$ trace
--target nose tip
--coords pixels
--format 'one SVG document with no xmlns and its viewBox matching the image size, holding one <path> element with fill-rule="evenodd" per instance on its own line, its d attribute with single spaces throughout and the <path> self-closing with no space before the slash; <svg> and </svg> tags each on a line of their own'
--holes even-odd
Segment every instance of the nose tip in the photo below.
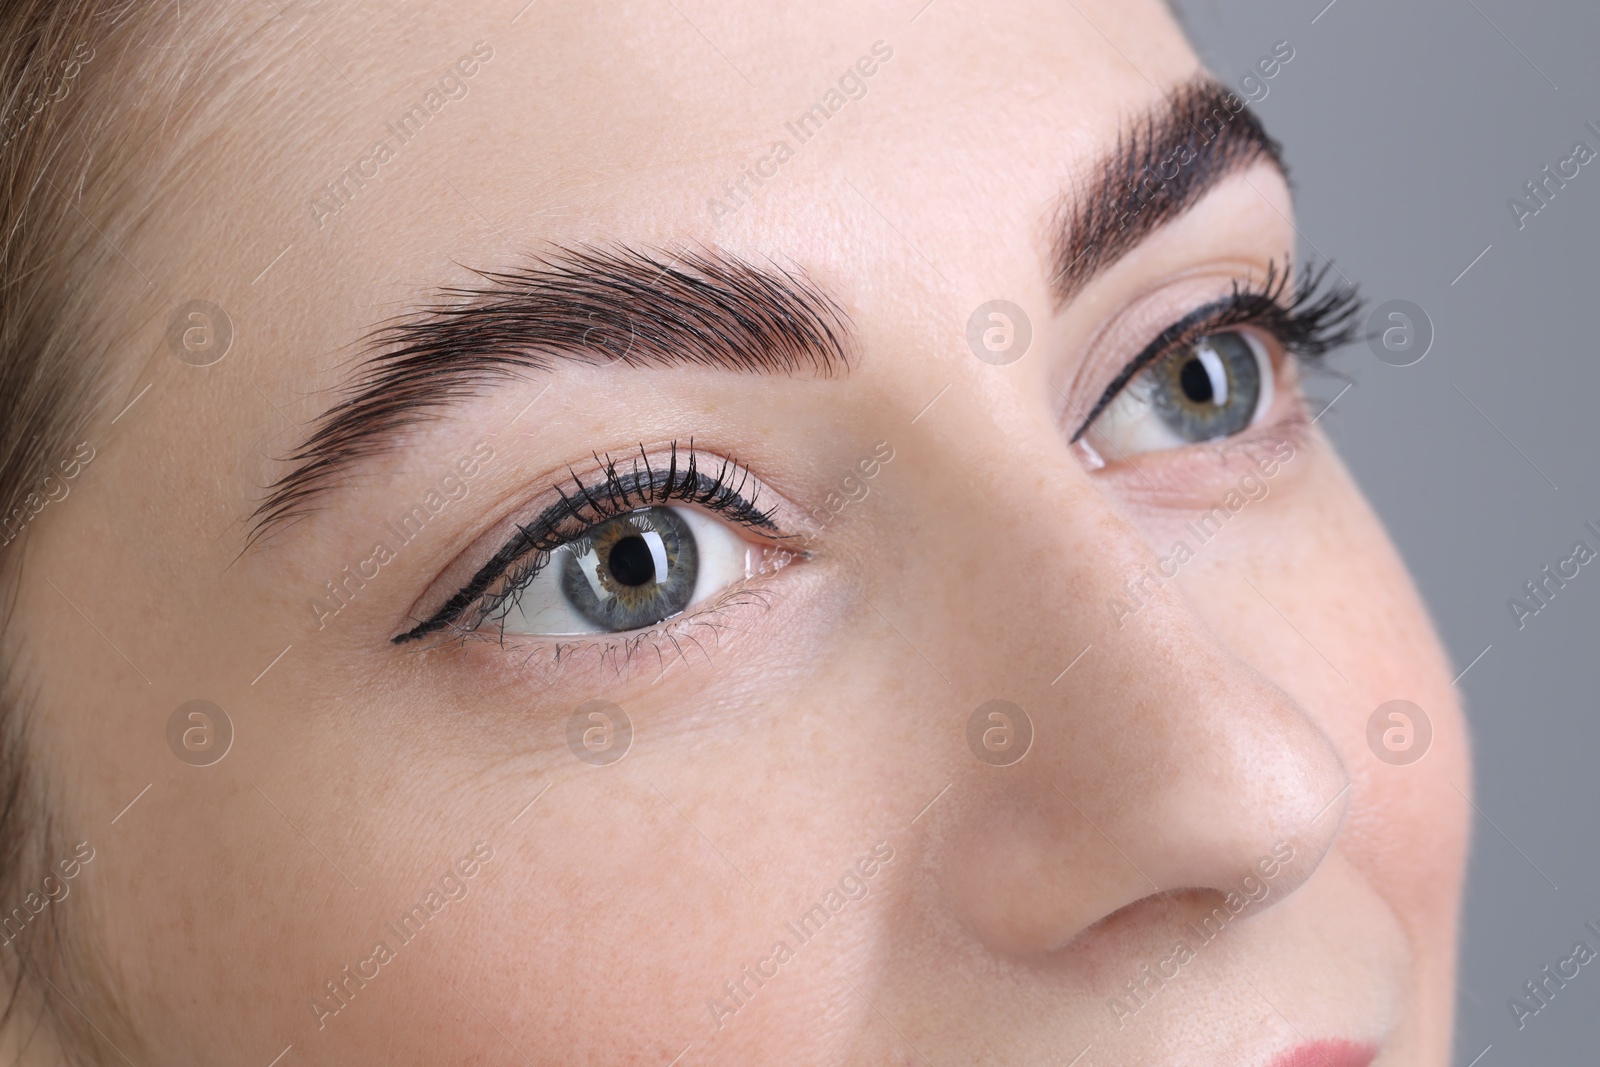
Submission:
<svg viewBox="0 0 1600 1067">
<path fill-rule="evenodd" d="M 1034 757 L 1010 767 L 975 767 L 939 872 L 943 896 L 967 928 L 995 953 L 1021 957 L 1059 949 L 1102 920 L 1150 897 L 1193 900 L 1200 916 L 1221 905 L 1230 916 L 1258 910 L 1286 897 L 1312 875 L 1332 845 L 1348 801 L 1349 778 L 1333 744 L 1287 695 L 1225 652 L 1212 648 L 1206 670 L 1183 672 L 1194 684 L 1178 687 L 1147 673 L 1147 686 L 1122 687 L 1121 710 L 1136 712 L 1139 729 L 1107 728 L 1107 722 L 1128 718 L 1085 712 L 1086 697 L 1105 683 L 1087 671 L 1067 701 L 1039 719 Z"/>
</svg>

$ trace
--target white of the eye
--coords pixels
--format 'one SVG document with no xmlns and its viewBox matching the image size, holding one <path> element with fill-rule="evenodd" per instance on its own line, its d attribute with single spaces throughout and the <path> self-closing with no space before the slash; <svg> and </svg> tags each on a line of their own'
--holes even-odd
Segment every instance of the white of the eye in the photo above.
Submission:
<svg viewBox="0 0 1600 1067">
<path fill-rule="evenodd" d="M 751 577 L 760 571 L 761 550 L 744 540 L 726 521 L 694 508 L 675 507 L 674 511 L 690 529 L 695 538 L 698 551 L 698 576 L 689 608 L 700 605 L 728 586 Z"/>
<path fill-rule="evenodd" d="M 1226 406 L 1229 393 L 1228 376 L 1221 358 L 1215 351 L 1208 339 L 1196 346 L 1195 351 L 1197 357 L 1208 375 L 1213 393 L 1212 402 L 1219 407 Z"/>
<path fill-rule="evenodd" d="M 1275 394 L 1276 380 L 1276 369 L 1266 347 L 1252 331 L 1243 331 L 1242 334 L 1256 359 L 1260 387 L 1256 409 L 1252 414 L 1252 423 L 1271 409 Z"/>
<path fill-rule="evenodd" d="M 598 553 L 591 551 L 575 556 L 578 566 L 590 584 L 591 590 L 597 599 L 603 601 L 607 595 L 598 576 L 598 566 L 599 562 Z"/>
</svg>

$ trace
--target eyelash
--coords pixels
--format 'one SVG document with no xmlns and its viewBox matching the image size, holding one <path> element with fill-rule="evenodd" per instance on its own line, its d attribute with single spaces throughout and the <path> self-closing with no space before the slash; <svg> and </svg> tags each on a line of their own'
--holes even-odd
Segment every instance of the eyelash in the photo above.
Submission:
<svg viewBox="0 0 1600 1067">
<path fill-rule="evenodd" d="M 515 535 L 456 593 L 431 617 L 391 640 L 396 644 L 406 643 L 449 628 L 462 637 L 477 632 L 482 623 L 508 607 L 546 567 L 553 553 L 599 523 L 637 508 L 680 502 L 691 503 L 772 538 L 779 537 L 771 509 L 760 509 L 756 492 L 744 493 L 750 477 L 733 459 L 720 459 L 715 475 L 702 470 L 691 438 L 681 457 L 678 441 L 671 444 L 665 469 L 651 460 L 643 445 L 626 472 L 609 456 L 594 456 L 601 469 L 601 481 L 588 484 L 569 468 L 571 489 L 554 488 L 560 499 L 526 525 L 517 526 Z M 476 615 L 470 623 L 458 621 L 469 614 Z"/>
<path fill-rule="evenodd" d="M 431 617 L 391 640 L 396 644 L 408 643 L 448 629 L 461 637 L 476 633 L 484 622 L 509 607 L 548 564 L 552 553 L 603 521 L 633 509 L 681 501 L 722 515 L 739 525 L 778 537 L 772 509 L 760 509 L 754 492 L 744 495 L 750 475 L 730 459 L 722 459 L 714 476 L 702 471 L 691 438 L 680 467 L 680 446 L 672 442 L 665 471 L 653 464 L 643 445 L 626 472 L 609 457 L 594 456 L 602 471 L 599 483 L 587 483 L 569 468 L 570 490 L 554 487 L 560 499 L 518 531 L 486 564 Z M 1253 326 L 1268 333 L 1301 361 L 1311 362 L 1354 339 L 1362 299 L 1355 285 L 1329 283 L 1330 264 L 1303 272 L 1290 295 L 1291 274 L 1273 262 L 1259 285 L 1234 283 L 1231 295 L 1195 310 L 1164 330 L 1111 381 L 1070 441 L 1076 442 L 1138 373 L 1173 350 L 1208 333 L 1231 327 Z M 471 613 L 472 622 L 459 621 Z"/>
<path fill-rule="evenodd" d="M 1329 352 L 1353 341 L 1358 331 L 1356 319 L 1364 303 L 1356 284 L 1330 282 L 1331 262 L 1302 272 L 1290 295 L 1291 271 L 1271 262 L 1260 285 L 1235 281 L 1230 295 L 1194 310 L 1161 332 L 1144 350 L 1124 367 L 1103 392 L 1070 440 L 1075 444 L 1137 374 L 1170 352 L 1207 334 L 1237 326 L 1253 326 L 1271 335 L 1283 348 L 1304 363 L 1313 363 Z"/>
</svg>

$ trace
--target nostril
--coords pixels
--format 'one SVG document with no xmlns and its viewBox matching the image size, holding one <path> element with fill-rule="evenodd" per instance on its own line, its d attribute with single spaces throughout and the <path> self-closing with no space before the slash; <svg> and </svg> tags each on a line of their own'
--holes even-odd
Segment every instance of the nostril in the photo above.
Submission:
<svg viewBox="0 0 1600 1067">
<path fill-rule="evenodd" d="M 1004 957 L 1022 958 L 1057 951 L 1084 931 L 1139 900 L 1161 896 L 1163 887 L 1139 871 L 1138 862 L 1110 841 L 1059 787 L 1022 788 L 1019 781 L 968 799 L 962 818 L 943 835 L 938 847 L 944 854 L 935 865 L 944 902 L 960 921 L 989 951 Z"/>
</svg>

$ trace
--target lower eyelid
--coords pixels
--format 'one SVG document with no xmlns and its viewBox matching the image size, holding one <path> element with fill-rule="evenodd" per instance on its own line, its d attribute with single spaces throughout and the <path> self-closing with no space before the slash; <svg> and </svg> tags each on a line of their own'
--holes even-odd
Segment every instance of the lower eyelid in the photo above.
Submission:
<svg viewBox="0 0 1600 1067">
<path fill-rule="evenodd" d="M 1134 457 L 1131 462 L 1112 463 L 1094 473 L 1096 478 L 1104 479 L 1117 496 L 1140 506 L 1182 513 L 1217 506 L 1242 477 L 1276 467 L 1276 473 L 1266 478 L 1275 493 L 1289 484 L 1290 472 L 1298 473 L 1310 464 L 1318 439 L 1308 406 L 1298 397 L 1285 397 L 1276 416 L 1233 437 Z"/>
<path fill-rule="evenodd" d="M 531 682 L 543 686 L 581 686 L 596 678 L 612 689 L 659 672 L 680 659 L 697 665 L 730 650 L 729 645 L 751 631 L 759 614 L 775 607 L 784 596 L 771 578 L 742 583 L 709 600 L 706 604 L 649 629 L 625 633 L 551 637 L 520 634 L 500 634 L 491 629 L 454 635 L 455 640 L 440 641 L 432 647 L 450 646 L 467 657 L 463 665 L 469 669 L 505 670 L 529 674 Z"/>
</svg>

